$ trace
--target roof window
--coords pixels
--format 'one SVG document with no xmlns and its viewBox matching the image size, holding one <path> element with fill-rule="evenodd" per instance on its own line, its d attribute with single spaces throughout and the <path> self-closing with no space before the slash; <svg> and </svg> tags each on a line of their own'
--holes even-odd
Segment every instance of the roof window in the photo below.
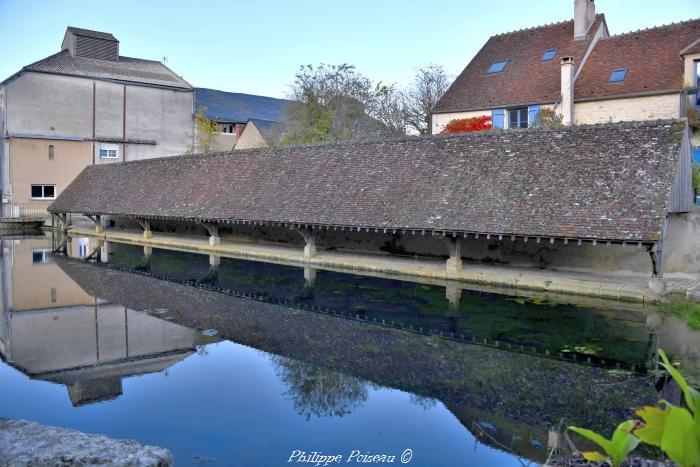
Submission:
<svg viewBox="0 0 700 467">
<path fill-rule="evenodd" d="M 541 58 L 541 61 L 544 62 L 552 61 L 555 57 L 557 53 L 558 48 L 553 48 L 551 49 L 545 50 Z"/>
<path fill-rule="evenodd" d="M 627 73 L 627 69 L 625 68 L 620 68 L 622 69 L 617 69 L 612 72 L 609 78 L 608 82 L 611 83 L 624 81 L 625 78 Z"/>
<path fill-rule="evenodd" d="M 499 73 L 499 72 L 503 71 L 506 66 L 508 62 L 507 60 L 501 60 L 503 61 L 498 61 L 491 64 L 486 73 L 489 74 Z"/>
</svg>

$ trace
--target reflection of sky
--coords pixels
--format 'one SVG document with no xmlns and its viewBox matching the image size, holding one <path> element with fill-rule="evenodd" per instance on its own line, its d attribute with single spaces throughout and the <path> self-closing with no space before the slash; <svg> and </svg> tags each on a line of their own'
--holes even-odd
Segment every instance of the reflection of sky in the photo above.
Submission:
<svg viewBox="0 0 700 467">
<path fill-rule="evenodd" d="M 694 161 L 698 164 L 700 164 L 700 147 L 696 148 L 695 149 L 693 155 Z"/>
<path fill-rule="evenodd" d="M 18 418 L 121 438 L 132 438 L 144 443 L 167 447 L 172 451 L 178 464 L 187 464 L 196 456 L 216 459 L 217 465 L 283 465 L 294 449 L 346 455 L 355 450 L 399 455 L 408 447 L 414 451 L 413 465 L 520 465 L 516 459 L 484 445 L 474 448 L 474 438 L 441 403 L 427 409 L 413 403 L 409 394 L 401 391 L 367 386 L 368 399 L 344 417 L 306 417 L 297 413 L 292 400 L 284 394 L 289 390 L 279 379 L 268 354 L 229 341 L 207 346 L 207 356 L 194 355 L 168 369 L 167 373 L 158 373 L 125 379 L 123 385 L 124 395 L 115 400 L 76 408 L 72 407 L 64 386 L 40 381 L 34 381 L 8 366 L 0 363 L 0 378 L 3 396 L 0 400 L 0 416 Z"/>
</svg>

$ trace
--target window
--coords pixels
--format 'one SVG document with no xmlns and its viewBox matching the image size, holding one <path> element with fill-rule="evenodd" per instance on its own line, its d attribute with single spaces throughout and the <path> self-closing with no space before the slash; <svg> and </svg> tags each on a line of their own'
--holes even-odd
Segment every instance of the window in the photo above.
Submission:
<svg viewBox="0 0 700 467">
<path fill-rule="evenodd" d="M 508 62 L 507 60 L 502 60 L 504 61 L 499 61 L 495 62 L 488 68 L 487 73 L 487 74 L 491 74 L 498 73 L 504 70 Z"/>
<path fill-rule="evenodd" d="M 32 264 L 45 264 L 50 262 L 49 250 L 45 249 L 36 249 L 32 251 Z"/>
<path fill-rule="evenodd" d="M 700 84 L 700 60 L 696 60 L 694 63 L 694 72 L 695 76 L 694 81 L 694 85 L 699 88 Z M 694 98 L 694 103 L 696 107 L 700 107 L 700 92 L 696 90 L 693 96 Z"/>
<path fill-rule="evenodd" d="M 54 160 L 54 147 L 53 145 L 49 145 L 48 148 L 48 159 L 50 160 Z"/>
<path fill-rule="evenodd" d="M 33 184 L 31 187 L 31 199 L 55 199 L 55 185 Z"/>
<path fill-rule="evenodd" d="M 609 78 L 609 83 L 620 82 L 624 80 L 626 76 L 627 71 L 626 67 L 622 69 L 617 69 L 612 72 Z"/>
<path fill-rule="evenodd" d="M 99 158 L 118 158 L 118 146 L 115 144 L 100 144 L 99 151 Z"/>
<path fill-rule="evenodd" d="M 528 128 L 528 108 L 509 109 L 509 128 Z"/>
<path fill-rule="evenodd" d="M 556 48 L 545 50 L 541 58 L 541 61 L 544 62 L 552 61 L 555 57 L 558 49 Z"/>
</svg>

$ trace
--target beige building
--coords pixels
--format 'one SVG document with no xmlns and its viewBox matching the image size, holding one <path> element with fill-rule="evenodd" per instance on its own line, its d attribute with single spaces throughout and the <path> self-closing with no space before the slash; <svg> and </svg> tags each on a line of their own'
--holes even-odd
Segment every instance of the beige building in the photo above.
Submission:
<svg viewBox="0 0 700 467">
<path fill-rule="evenodd" d="M 194 90 L 189 84 L 160 62 L 119 56 L 119 42 L 111 34 L 68 27 L 59 52 L 29 65 L 0 83 L 0 178 L 2 182 L 2 202 L 31 207 L 45 207 L 88 165 L 184 154 L 193 143 L 193 126 Z"/>
<path fill-rule="evenodd" d="M 480 116 L 491 116 L 494 128 L 525 128 L 536 124 L 541 109 L 550 108 L 560 115 L 564 124 L 584 124 L 686 117 L 689 107 L 699 106 L 697 87 L 700 74 L 700 19 L 617 35 L 610 36 L 604 14 L 596 14 L 594 0 L 574 0 L 574 20 L 492 36 L 457 78 L 435 107 L 432 116 L 432 133 L 441 133 L 450 120 Z"/>
</svg>

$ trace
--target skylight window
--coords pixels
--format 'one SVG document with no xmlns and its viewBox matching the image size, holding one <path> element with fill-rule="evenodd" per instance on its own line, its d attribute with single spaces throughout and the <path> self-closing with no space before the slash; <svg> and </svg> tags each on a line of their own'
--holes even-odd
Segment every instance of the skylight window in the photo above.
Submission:
<svg viewBox="0 0 700 467">
<path fill-rule="evenodd" d="M 625 78 L 627 73 L 627 69 L 625 68 L 621 68 L 623 69 L 617 69 L 612 72 L 609 78 L 608 82 L 611 83 L 624 81 Z"/>
<path fill-rule="evenodd" d="M 547 62 L 553 60 L 555 57 L 558 49 L 556 48 L 545 50 L 541 58 L 542 63 L 543 62 Z"/>
<path fill-rule="evenodd" d="M 503 71 L 506 66 L 508 62 L 507 60 L 502 60 L 504 61 L 498 61 L 491 64 L 487 71 L 487 74 L 499 73 L 499 72 Z"/>
</svg>

